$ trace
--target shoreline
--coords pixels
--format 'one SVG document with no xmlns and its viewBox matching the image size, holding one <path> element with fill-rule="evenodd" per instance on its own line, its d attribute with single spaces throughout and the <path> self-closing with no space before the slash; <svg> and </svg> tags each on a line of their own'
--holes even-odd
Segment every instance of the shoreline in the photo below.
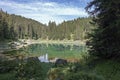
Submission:
<svg viewBox="0 0 120 80">
<path fill-rule="evenodd" d="M 17 47 L 19 49 L 23 47 L 24 47 L 34 44 L 57 44 L 60 45 L 58 44 L 69 45 L 79 45 L 77 46 L 81 45 L 85 45 L 86 42 L 85 41 L 75 40 L 77 41 L 65 40 L 67 41 L 63 40 L 28 40 L 30 39 L 24 41 L 26 42 L 23 43 L 27 43 L 25 45 L 21 45 Z"/>
<path fill-rule="evenodd" d="M 24 42 L 28 44 L 28 45 L 33 44 L 39 44 L 43 43 L 50 44 L 62 44 L 75 45 L 85 45 L 85 41 L 75 40 L 77 41 L 67 40 L 29 40 L 29 39 Z"/>
<path fill-rule="evenodd" d="M 62 41 L 52 40 L 28 40 L 30 39 L 26 40 L 23 42 L 27 44 L 23 44 L 19 46 L 16 46 L 17 49 L 21 49 L 20 48 L 28 46 L 34 44 L 57 44 L 70 45 L 79 45 L 77 46 L 81 45 L 85 45 L 85 40 L 84 42 L 79 40 L 77 41 L 65 40 L 67 41 L 61 40 Z"/>
</svg>

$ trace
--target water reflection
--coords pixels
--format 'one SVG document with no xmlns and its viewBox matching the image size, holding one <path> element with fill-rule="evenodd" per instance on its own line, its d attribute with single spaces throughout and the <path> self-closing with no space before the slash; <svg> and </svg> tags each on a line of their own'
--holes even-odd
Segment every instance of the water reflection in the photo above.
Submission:
<svg viewBox="0 0 120 80">
<path fill-rule="evenodd" d="M 56 44 L 33 44 L 25 48 L 22 48 L 25 53 L 29 55 L 40 56 L 45 55 L 47 53 L 49 56 L 49 58 L 53 57 L 52 58 L 58 57 L 60 58 L 73 57 L 74 58 L 80 56 L 80 54 L 85 53 L 86 49 L 86 47 L 85 46 L 71 45 Z"/>
<path fill-rule="evenodd" d="M 48 63 L 49 62 L 48 58 L 48 54 L 46 52 L 46 54 L 38 57 L 38 59 L 41 61 L 39 62 L 44 62 Z"/>
</svg>

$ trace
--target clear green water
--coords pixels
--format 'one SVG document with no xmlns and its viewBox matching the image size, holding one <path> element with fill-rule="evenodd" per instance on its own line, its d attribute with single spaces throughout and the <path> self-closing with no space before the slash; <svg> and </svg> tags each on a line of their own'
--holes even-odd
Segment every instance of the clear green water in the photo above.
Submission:
<svg viewBox="0 0 120 80">
<path fill-rule="evenodd" d="M 33 45 L 29 45 L 28 47 L 23 48 L 18 51 L 13 52 L 19 54 L 25 54 L 27 56 L 40 56 L 47 53 L 49 58 L 56 58 L 54 57 L 63 58 L 80 58 L 82 54 L 85 54 L 86 52 L 86 47 L 85 46 L 71 45 L 56 44 L 31 44 Z"/>
</svg>

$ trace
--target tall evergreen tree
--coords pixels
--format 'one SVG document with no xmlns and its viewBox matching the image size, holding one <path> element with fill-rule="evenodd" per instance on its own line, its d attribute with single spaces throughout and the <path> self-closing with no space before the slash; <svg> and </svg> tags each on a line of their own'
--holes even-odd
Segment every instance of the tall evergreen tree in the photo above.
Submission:
<svg viewBox="0 0 120 80">
<path fill-rule="evenodd" d="M 111 58 L 120 56 L 120 0 L 92 0 L 94 1 L 90 2 L 86 8 L 86 9 L 88 12 L 93 18 L 93 22 L 97 24 L 98 27 L 93 31 L 94 32 L 90 34 L 90 38 L 89 42 L 90 40 L 89 48 L 90 46 L 89 53 L 92 55 L 94 55 L 101 58 Z"/>
<path fill-rule="evenodd" d="M 2 30 L 2 14 L 0 12 L 0 41 L 3 37 Z"/>
<path fill-rule="evenodd" d="M 7 23 L 5 19 L 4 18 L 2 22 L 3 26 L 2 24 L 3 30 L 2 28 L 3 33 L 4 37 L 3 35 L 4 39 L 10 39 L 9 32 L 9 28 Z"/>
<path fill-rule="evenodd" d="M 16 34 L 14 30 L 14 27 L 10 27 L 10 31 L 8 32 L 10 32 L 9 37 L 10 35 L 10 39 L 15 40 L 16 38 Z"/>
</svg>

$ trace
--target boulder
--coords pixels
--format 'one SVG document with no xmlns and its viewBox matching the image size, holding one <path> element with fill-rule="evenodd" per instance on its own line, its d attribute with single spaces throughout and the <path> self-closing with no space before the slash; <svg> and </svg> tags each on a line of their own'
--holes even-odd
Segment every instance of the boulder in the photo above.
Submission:
<svg viewBox="0 0 120 80">
<path fill-rule="evenodd" d="M 63 59 L 57 59 L 55 63 L 55 66 L 62 65 L 66 65 L 67 64 L 67 60 Z"/>
</svg>

